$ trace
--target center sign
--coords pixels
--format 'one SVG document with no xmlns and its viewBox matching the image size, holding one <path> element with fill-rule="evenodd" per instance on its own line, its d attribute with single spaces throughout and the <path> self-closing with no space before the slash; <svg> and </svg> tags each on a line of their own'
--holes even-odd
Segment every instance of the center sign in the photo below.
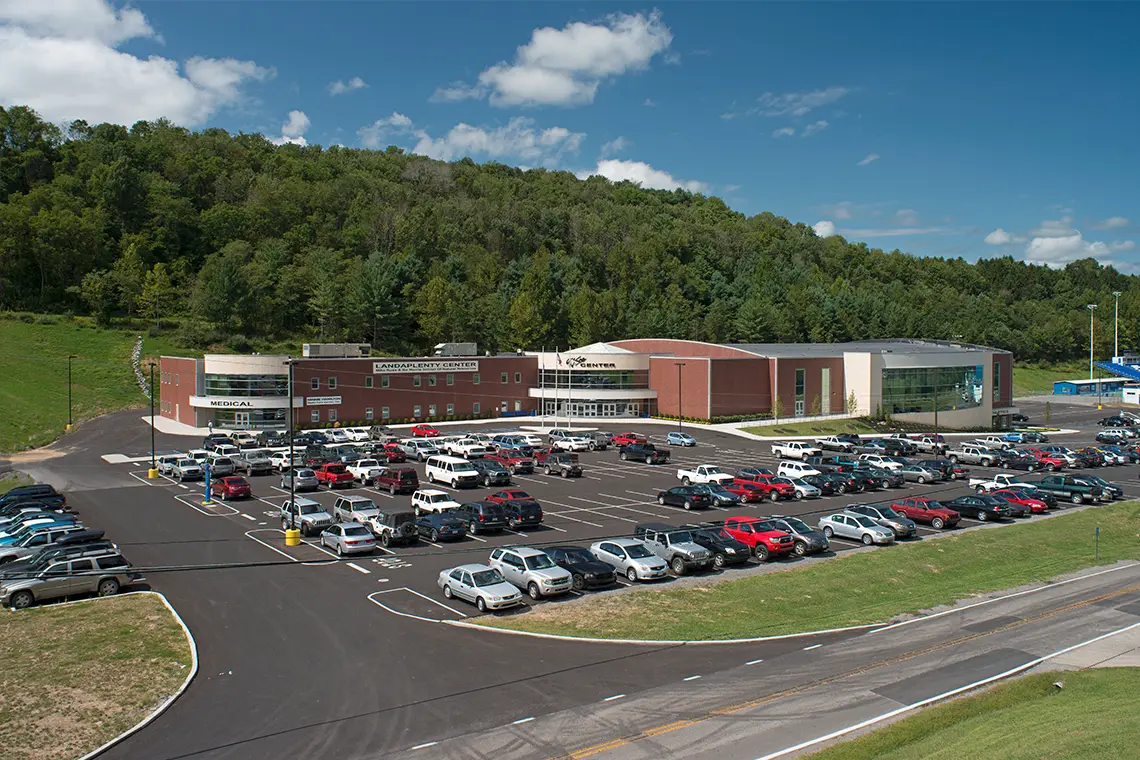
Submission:
<svg viewBox="0 0 1140 760">
<path fill-rule="evenodd" d="M 479 362 L 475 360 L 413 360 L 411 361 L 375 361 L 373 367 L 373 374 L 397 374 L 430 373 L 479 372 Z"/>
</svg>

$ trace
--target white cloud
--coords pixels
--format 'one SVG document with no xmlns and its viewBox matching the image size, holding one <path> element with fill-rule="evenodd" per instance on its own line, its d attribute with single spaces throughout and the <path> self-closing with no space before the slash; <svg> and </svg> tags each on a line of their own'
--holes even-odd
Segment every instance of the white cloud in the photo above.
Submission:
<svg viewBox="0 0 1140 760">
<path fill-rule="evenodd" d="M 459 82 L 437 90 L 431 99 L 438 101 L 449 101 L 489 96 L 490 104 L 501 106 L 572 105 L 592 102 L 601 83 L 610 78 L 646 68 L 654 56 L 665 52 L 672 41 L 672 33 L 662 21 L 658 11 L 647 15 L 613 14 L 599 23 L 574 22 L 560 29 L 545 27 L 533 31 L 530 41 L 517 49 L 514 63 L 503 61 L 484 70 L 475 85 Z"/>
<path fill-rule="evenodd" d="M 282 136 L 277 138 L 271 138 L 271 142 L 277 145 L 290 144 L 305 146 L 307 142 L 303 135 L 311 124 L 310 120 L 304 112 L 299 110 L 291 110 L 281 128 Z"/>
<path fill-rule="evenodd" d="M 1064 216 L 1059 220 L 1045 220 L 1036 228 L 1030 231 L 1031 237 L 1070 237 L 1077 232 L 1072 226 L 1073 217 L 1069 216 Z"/>
<path fill-rule="evenodd" d="M 897 223 L 904 226 L 913 227 L 919 225 L 919 215 L 914 209 L 899 209 L 895 214 L 895 219 Z"/>
<path fill-rule="evenodd" d="M 7 0 L 0 3 L 0 105 L 27 104 L 49 121 L 86 120 L 91 123 L 106 122 L 125 124 L 162 118 L 191 127 L 204 123 L 221 108 L 239 103 L 245 96 L 242 88 L 251 82 L 267 80 L 275 73 L 250 61 L 196 57 L 186 60 L 182 74 L 176 61 L 154 55 L 144 59 L 116 49 L 129 40 L 160 40 L 141 12 L 131 8 L 117 9 L 104 0 Z"/>
<path fill-rule="evenodd" d="M 1103 265 L 1111 265 L 1122 271 L 1135 271 L 1137 267 L 1136 263 L 1113 258 L 1112 254 L 1133 250 L 1136 242 L 1129 240 L 1108 243 L 1086 240 L 1079 231 L 1073 230 L 1071 235 L 1062 235 L 1037 236 L 1030 240 L 1026 248 L 1025 259 L 1028 263 L 1038 264 L 1056 268 L 1060 268 L 1073 261 L 1088 258 L 1093 258 Z"/>
<path fill-rule="evenodd" d="M 794 136 L 796 132 L 795 128 L 791 127 L 784 127 L 773 131 L 772 135 L 775 139 L 783 136 Z"/>
<path fill-rule="evenodd" d="M 622 152 L 631 146 L 632 142 L 623 136 L 619 136 L 613 140 L 607 142 L 601 147 L 601 156 L 611 156 Z"/>
<path fill-rule="evenodd" d="M 646 98 L 643 103 L 644 106 L 649 107 L 654 107 L 658 104 L 650 98 Z"/>
<path fill-rule="evenodd" d="M 743 185 L 735 184 L 728 184 L 723 186 L 723 191 L 726 193 L 731 193 L 741 189 Z"/>
<path fill-rule="evenodd" d="M 577 176 L 582 179 L 595 175 L 600 175 L 613 182 L 628 180 L 647 188 L 670 190 L 681 188 L 692 192 L 705 193 L 709 192 L 709 186 L 703 182 L 691 180 L 678 180 L 666 171 L 656 169 L 643 162 L 612 159 L 599 161 L 595 169 L 578 172 Z"/>
<path fill-rule="evenodd" d="M 820 120 L 806 126 L 803 130 L 801 136 L 804 137 L 808 137 L 824 130 L 829 126 L 828 122 L 824 120 Z"/>
<path fill-rule="evenodd" d="M 849 201 L 845 201 L 829 206 L 824 206 L 823 209 L 828 215 L 836 219 L 844 220 L 848 220 L 854 217 L 855 204 Z"/>
<path fill-rule="evenodd" d="M 867 156 L 858 162 L 857 161 L 857 166 L 865 166 L 870 164 L 876 161 L 880 158 L 879 154 L 873 153 L 869 153 Z"/>
<path fill-rule="evenodd" d="M 989 245 L 1003 245 L 1008 244 L 1014 241 L 1014 236 L 1003 229 L 999 227 L 994 230 L 985 236 L 984 242 Z"/>
<path fill-rule="evenodd" d="M 1115 229 L 1129 226 L 1130 220 L 1127 218 L 1119 216 L 1114 216 L 1097 222 L 1092 225 L 1092 228 L 1098 230 Z"/>
<path fill-rule="evenodd" d="M 948 228 L 942 227 L 914 228 L 915 227 L 901 228 L 881 228 L 847 229 L 841 230 L 845 237 L 891 237 L 925 235 L 946 233 L 952 231 Z"/>
<path fill-rule="evenodd" d="M 328 87 L 330 95 L 336 96 L 360 89 L 366 88 L 368 85 L 360 76 L 350 78 L 347 82 L 338 80 L 330 83 Z"/>
<path fill-rule="evenodd" d="M 1123 241 L 1115 242 L 1109 244 L 1110 249 L 1114 251 L 1124 251 L 1133 250 L 1136 246 L 1135 242 L 1131 240 L 1127 240 Z"/>
<path fill-rule="evenodd" d="M 848 94 L 849 90 L 844 87 L 833 86 L 824 89 L 811 91 L 776 94 L 767 91 L 757 99 L 757 106 L 750 109 L 749 113 L 757 114 L 763 116 L 802 116 L 817 108 L 833 103 Z"/>
<path fill-rule="evenodd" d="M 836 235 L 836 227 L 833 221 L 826 220 L 822 220 L 813 225 L 813 230 L 818 237 L 824 238 Z"/>
<path fill-rule="evenodd" d="M 413 122 L 409 117 L 394 111 L 391 116 L 377 120 L 371 125 L 359 128 L 357 134 L 365 148 L 379 149 L 391 143 L 391 138 L 395 136 L 411 134 Z"/>
</svg>

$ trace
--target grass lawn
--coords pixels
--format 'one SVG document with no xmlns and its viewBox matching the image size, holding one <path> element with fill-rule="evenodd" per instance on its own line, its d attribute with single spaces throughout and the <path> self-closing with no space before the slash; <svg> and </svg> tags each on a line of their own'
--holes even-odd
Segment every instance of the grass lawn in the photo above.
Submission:
<svg viewBox="0 0 1140 760">
<path fill-rule="evenodd" d="M 27 485 L 32 483 L 31 479 L 22 473 L 14 472 L 10 472 L 0 477 L 0 495 L 5 494 L 12 489 L 18 486 Z"/>
<path fill-rule="evenodd" d="M 764 436 L 794 436 L 807 435 L 826 436 L 846 433 L 855 434 L 876 434 L 876 430 L 862 419 L 853 418 L 848 419 L 824 420 L 794 423 L 793 422 L 742 428 L 743 432 Z"/>
<path fill-rule="evenodd" d="M 1088 379 L 1088 364 L 1076 361 L 1049 365 L 1029 365 L 1015 364 L 1013 371 L 1013 393 L 1015 399 L 1029 396 L 1048 395 L 1052 394 L 1053 382 L 1058 380 L 1081 379 Z"/>
<path fill-rule="evenodd" d="M 60 317 L 48 317 L 54 324 L 29 323 L 10 319 L 0 320 L 0 351 L 6 358 L 0 378 L 0 452 L 12 452 L 45 445 L 63 434 L 68 419 L 68 354 L 77 356 L 72 361 L 72 390 L 73 418 L 77 422 L 110 412 L 143 405 L 148 402 L 136 385 L 130 357 L 138 331 L 96 328 L 83 320 L 70 321 Z M 164 338 L 145 338 L 144 357 L 179 351 Z"/>
<path fill-rule="evenodd" d="M 811 755 L 812 760 L 931 760 L 968 758 L 972 760 L 1038 760 L 1046 757 L 1073 760 L 1136 757 L 1136 738 L 1140 733 L 1140 720 L 1136 713 L 1136 696 L 1140 691 L 1140 668 L 1104 668 L 1080 671 L 1034 674 L 993 688 L 976 695 L 929 708 L 882 729 Z M 1060 679 L 1065 685 L 1059 692 L 1052 684 Z"/>
<path fill-rule="evenodd" d="M 572 636 L 669 640 L 706 640 L 743 638 L 836 628 L 888 620 L 897 615 L 917 612 L 982 593 L 1043 581 L 1082 568 L 1140 557 L 1140 501 L 1128 501 L 1005 527 L 960 532 L 934 540 L 923 540 L 875 551 L 854 553 L 801 567 L 726 581 L 712 580 L 700 586 L 670 589 L 668 585 L 583 599 L 569 604 L 547 605 L 520 615 L 479 619 L 479 623 L 498 627 Z M 1100 560 L 1094 557 L 1094 530 L 1100 528 Z"/>
<path fill-rule="evenodd" d="M 189 644 L 182 629 L 159 598 L 147 593 L 67 605 L 36 608 L 18 613 L 0 612 L 0 750 L 5 760 L 50 760 L 82 756 L 136 724 L 178 689 L 188 674 L 192 659 Z"/>
</svg>

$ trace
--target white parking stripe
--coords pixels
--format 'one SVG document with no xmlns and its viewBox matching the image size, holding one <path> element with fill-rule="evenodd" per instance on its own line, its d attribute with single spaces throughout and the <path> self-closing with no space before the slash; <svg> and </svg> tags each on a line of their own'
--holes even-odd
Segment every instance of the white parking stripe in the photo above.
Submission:
<svg viewBox="0 0 1140 760">
<path fill-rule="evenodd" d="M 468 533 L 466 537 L 480 542 L 487 543 L 486 539 L 481 538 L 472 534 Z"/>
<path fill-rule="evenodd" d="M 347 562 L 346 565 L 364 574 L 371 574 L 371 571 L 356 564 L 352 562 Z"/>
<path fill-rule="evenodd" d="M 692 681 L 700 679 L 702 677 L 699 675 L 693 675 L 695 676 L 690 676 L 683 679 L 684 682 Z"/>
<path fill-rule="evenodd" d="M 804 647 L 802 651 L 808 651 L 816 649 L 821 647 L 823 645 L 821 644 L 816 644 L 805 647 Z"/>
<path fill-rule="evenodd" d="M 241 513 L 241 516 L 246 519 L 252 521 L 257 522 L 256 518 L 244 513 Z"/>
<path fill-rule="evenodd" d="M 641 492 L 631 491 L 633 490 L 627 490 L 626 493 L 628 493 L 652 499 L 656 499 L 656 494 L 649 494 Z"/>
<path fill-rule="evenodd" d="M 618 694 L 603 699 L 602 702 L 609 702 L 624 698 L 627 695 L 623 694 Z"/>
<path fill-rule="evenodd" d="M 516 720 L 512 722 L 512 725 L 517 725 L 526 723 L 535 720 L 534 716 L 528 717 Z"/>
<path fill-rule="evenodd" d="M 749 661 L 744 664 L 748 665 L 752 665 L 760 663 L 761 663 L 765 660 L 761 659 L 757 659 Z"/>
</svg>

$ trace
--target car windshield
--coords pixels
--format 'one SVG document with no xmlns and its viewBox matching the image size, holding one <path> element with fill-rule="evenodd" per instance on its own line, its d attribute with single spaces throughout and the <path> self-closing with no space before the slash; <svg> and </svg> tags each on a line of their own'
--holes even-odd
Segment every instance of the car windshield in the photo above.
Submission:
<svg viewBox="0 0 1140 760">
<path fill-rule="evenodd" d="M 903 517 L 897 512 L 889 507 L 884 508 L 880 508 L 879 511 L 881 515 L 885 518 L 892 519 L 897 519 Z"/>
<path fill-rule="evenodd" d="M 551 568 L 555 566 L 551 559 L 546 554 L 538 555 L 525 557 L 524 560 L 527 568 L 531 570 L 539 570 Z"/>
<path fill-rule="evenodd" d="M 857 523 L 863 527 L 871 528 L 876 526 L 876 524 L 871 518 L 864 516 L 854 516 L 853 518 Z"/>
<path fill-rule="evenodd" d="M 645 547 L 641 545 L 629 545 L 624 547 L 630 558 L 646 558 L 652 556 L 652 553 Z"/>
<path fill-rule="evenodd" d="M 594 556 L 589 551 L 580 549 L 573 550 L 565 550 L 565 559 L 570 562 L 587 562 L 596 561 Z"/>
<path fill-rule="evenodd" d="M 724 488 L 720 486 L 713 487 L 709 486 L 711 487 L 706 487 L 708 493 L 722 497 L 730 497 L 734 495 Z"/>
<path fill-rule="evenodd" d="M 483 571 L 475 572 L 472 576 L 475 587 L 485 587 L 504 582 L 504 578 L 496 568 Z"/>
<path fill-rule="evenodd" d="M 178 461 L 178 466 L 183 467 L 187 467 L 196 466 L 197 464 L 196 460 L 190 459 L 183 459 Z"/>
<path fill-rule="evenodd" d="M 801 533 L 806 533 L 813 530 L 802 521 L 796 518 L 784 518 L 785 523 L 796 532 Z"/>
<path fill-rule="evenodd" d="M 780 530 L 776 525 L 768 521 L 764 520 L 765 521 L 756 521 L 751 523 L 752 526 L 755 532 L 759 532 L 776 531 Z"/>
<path fill-rule="evenodd" d="M 698 535 L 709 538 L 724 540 L 733 540 L 734 537 L 722 528 L 711 528 L 698 531 Z"/>
<path fill-rule="evenodd" d="M 349 526 L 344 528 L 344 535 L 356 537 L 370 535 L 369 531 L 364 526 Z"/>
<path fill-rule="evenodd" d="M 299 508 L 300 514 L 304 515 L 311 514 L 315 514 L 321 512 L 322 510 L 318 505 L 312 504 L 302 504 Z"/>
</svg>

